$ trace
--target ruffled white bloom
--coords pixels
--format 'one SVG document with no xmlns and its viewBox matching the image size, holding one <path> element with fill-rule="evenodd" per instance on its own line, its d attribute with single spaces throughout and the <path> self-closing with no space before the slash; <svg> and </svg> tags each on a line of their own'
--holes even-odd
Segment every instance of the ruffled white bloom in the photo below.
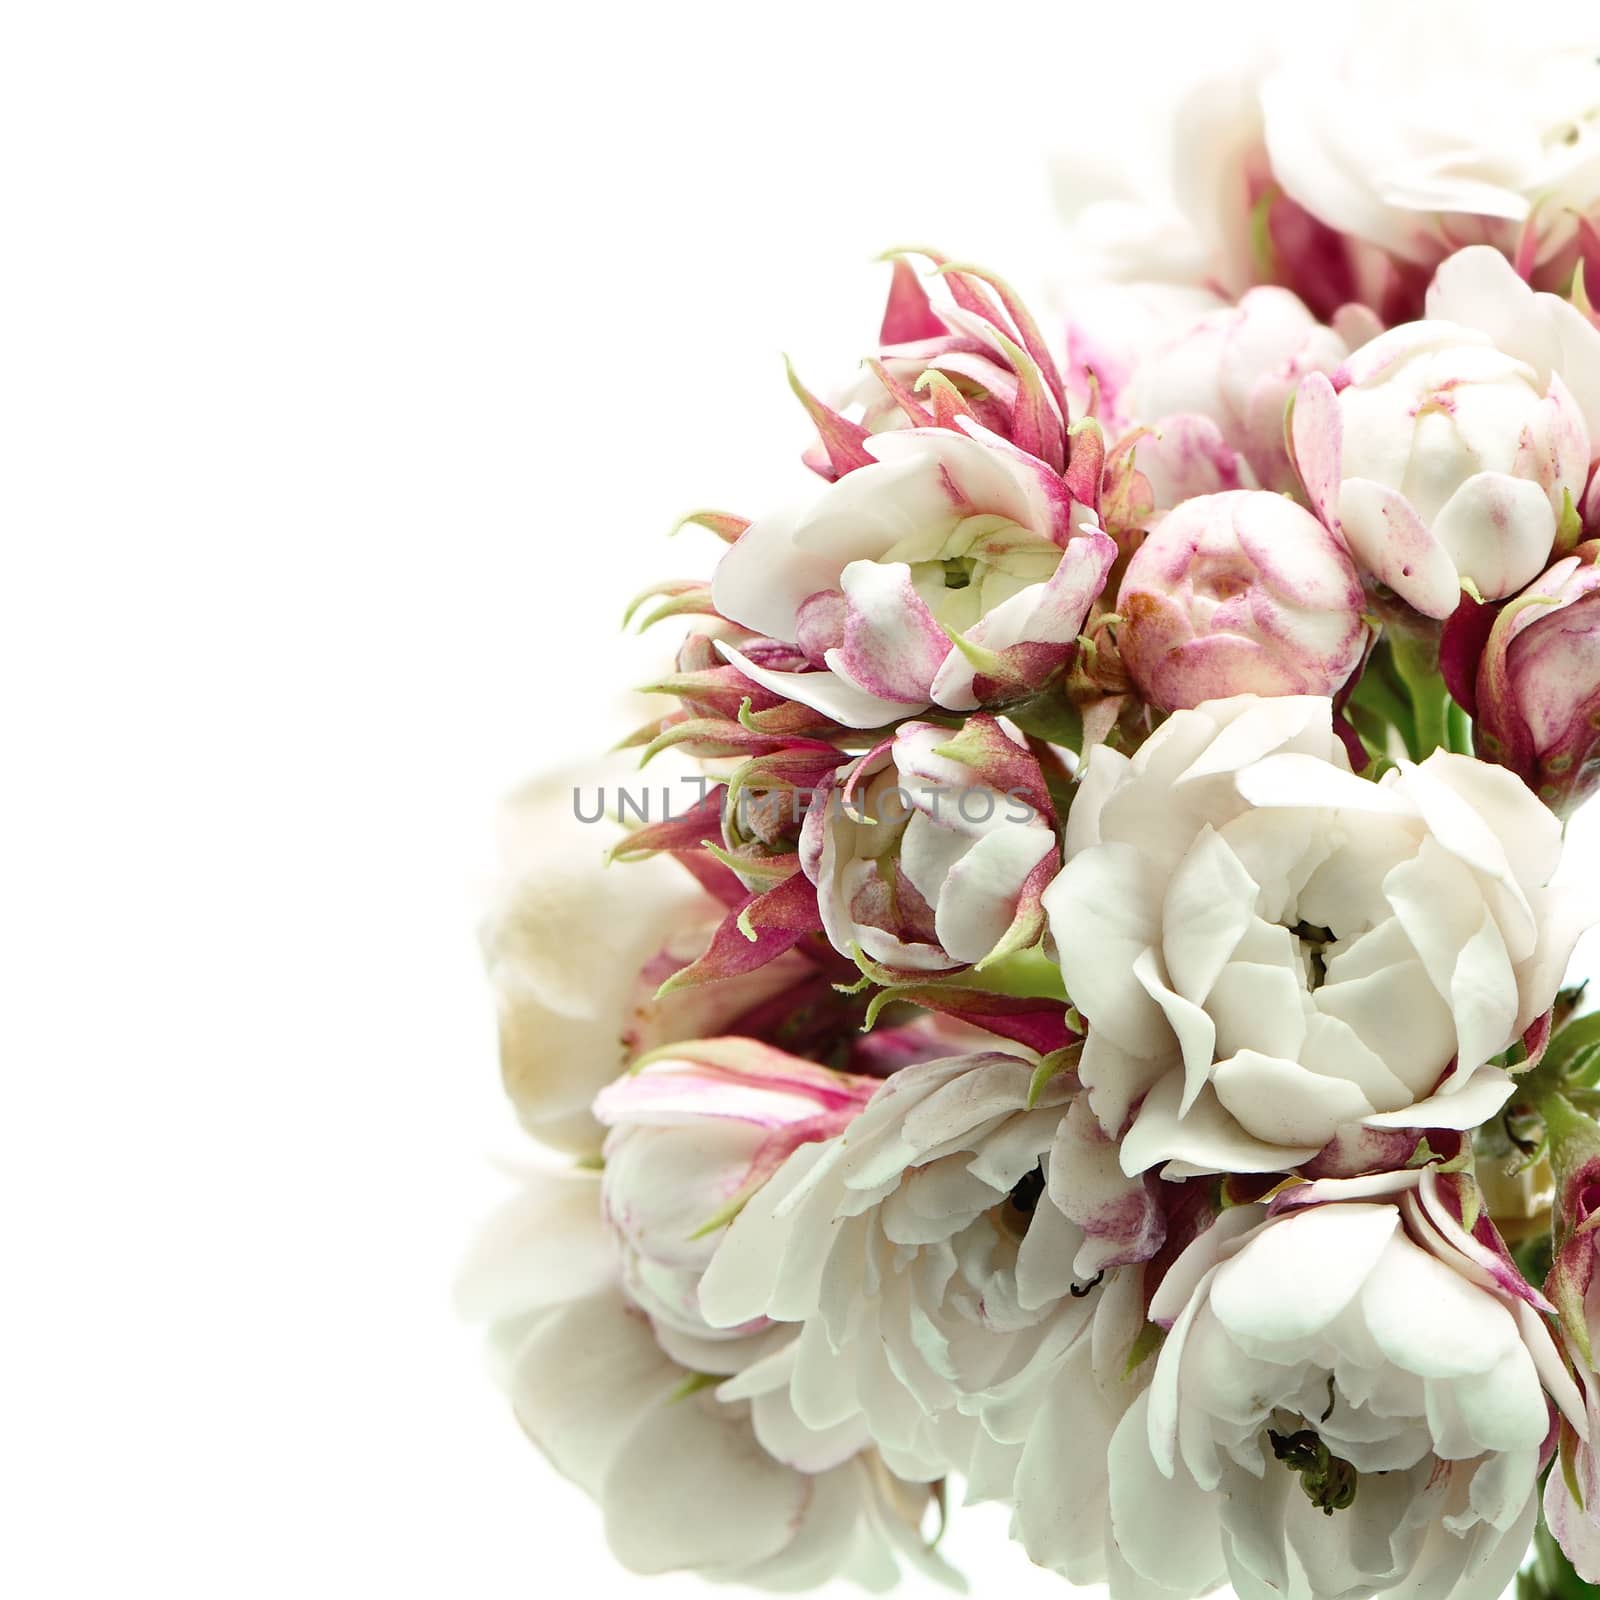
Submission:
<svg viewBox="0 0 1600 1600">
<path fill-rule="evenodd" d="M 1398 268 L 1415 278 L 1464 245 L 1486 242 L 1511 255 L 1530 228 L 1531 262 L 1554 287 L 1571 266 L 1577 219 L 1600 206 L 1600 30 L 1584 0 L 1547 0 L 1510 26 L 1494 0 L 1360 0 L 1320 17 L 1317 30 L 1286 26 L 1286 39 L 1242 51 L 1226 73 L 1201 82 L 1175 110 L 1169 200 L 1150 205 L 1148 183 L 1138 186 L 1138 202 L 1094 205 L 1082 217 L 1083 246 L 1120 277 L 1214 282 L 1237 294 L 1275 264 L 1297 288 L 1337 288 L 1337 298 L 1379 306 Z M 1274 226 L 1279 193 L 1296 211 L 1284 238 Z"/>
<path fill-rule="evenodd" d="M 780 1590 L 808 1589 L 843 1574 L 876 1591 L 893 1585 L 900 1557 L 947 1581 L 954 1575 L 927 1551 L 920 1525 L 930 1506 L 927 1488 L 895 1479 L 871 1451 L 849 1452 L 820 1471 L 802 1471 L 775 1458 L 758 1440 L 748 1403 L 725 1399 L 661 1350 L 649 1321 L 619 1287 L 615 1252 L 601 1221 L 598 1175 L 537 1173 L 491 1223 L 461 1277 L 458 1298 L 463 1314 L 489 1324 L 493 1361 L 523 1427 L 560 1471 L 594 1498 L 604 1515 L 606 1538 L 619 1563 L 636 1573 L 690 1570 L 705 1578 Z"/>
<path fill-rule="evenodd" d="M 670 973 L 702 953 L 724 910 L 665 856 L 607 869 L 606 853 L 624 834 L 612 822 L 582 823 L 574 812 L 574 790 L 581 788 L 584 813 L 591 816 L 596 785 L 615 780 L 615 771 L 570 768 L 530 783 L 509 798 L 500 817 L 501 876 L 480 929 L 484 960 L 497 999 L 503 1083 L 527 1131 L 554 1148 L 578 1154 L 597 1153 L 605 1133 L 590 1111 L 592 1099 L 635 1056 L 662 1044 L 722 1031 L 728 1023 L 810 971 L 802 957 L 789 954 L 753 973 L 655 999 L 655 990 Z"/>
<path fill-rule="evenodd" d="M 1236 304 L 1208 312 L 1179 337 L 1154 353 L 1140 368 L 1131 388 L 1135 415 L 1162 435 L 1179 424 L 1179 418 L 1203 419 L 1214 428 L 1212 447 L 1234 451 L 1244 464 L 1243 486 L 1277 490 L 1293 490 L 1297 479 L 1285 444 L 1285 412 L 1299 382 L 1308 372 L 1331 372 L 1356 348 L 1380 331 L 1375 319 L 1358 307 L 1349 307 L 1331 327 L 1321 324 L 1295 295 L 1282 288 L 1266 287 L 1249 290 Z M 1140 469 L 1149 473 L 1151 450 L 1141 445 Z M 1162 496 L 1157 486 L 1158 506 L 1174 503 Z"/>
<path fill-rule="evenodd" d="M 1367 570 L 1423 615 L 1443 619 L 1456 608 L 1464 585 L 1490 600 L 1512 594 L 1547 568 L 1558 531 L 1582 499 L 1594 447 L 1600 442 L 1600 335 L 1570 303 L 1530 290 L 1499 253 L 1477 246 L 1444 263 L 1428 293 L 1427 320 L 1396 327 L 1362 348 L 1331 376 L 1308 375 L 1297 395 L 1293 424 L 1295 457 L 1313 503 Z"/>
<path fill-rule="evenodd" d="M 1285 1170 L 1310 1159 L 1343 1129 L 1473 1128 L 1509 1096 L 1512 1080 L 1493 1061 L 1551 1007 L 1581 921 L 1572 897 L 1548 887 L 1561 855 L 1560 824 L 1512 774 L 1445 751 L 1391 770 L 1376 784 L 1352 775 L 1326 699 L 1238 697 L 1175 713 L 1130 759 L 1104 746 L 1094 749 L 1067 824 L 1065 865 L 1044 899 L 1067 990 L 1090 1026 L 1079 1072 L 1105 1129 L 1122 1137 L 1121 1162 L 1130 1173 L 1167 1161 L 1180 1173 Z"/>
<path fill-rule="evenodd" d="M 715 1324 L 739 1327 L 760 1316 L 802 1324 L 789 1367 L 790 1397 L 798 1418 L 813 1429 L 833 1428 L 862 1417 L 888 1464 L 903 1477 L 929 1480 L 957 1468 L 968 1478 L 970 1498 L 1010 1497 L 1040 1386 L 1092 1332 L 1094 1313 L 1120 1263 L 1145 1259 L 1160 1246 L 1164 1222 L 1149 1184 L 1126 1180 L 1067 1073 L 1053 1078 L 1029 1105 L 1034 1066 L 1011 1056 L 981 1054 L 913 1065 L 894 1075 L 839 1139 L 799 1149 L 734 1221 L 702 1281 L 701 1308 Z M 1103 1560 L 1103 1529 L 1088 1512 L 1065 1537 L 1057 1512 L 1037 1512 L 1036 1539 L 1087 1582 Z M 1101 1473 L 1097 1452 L 1077 1460 L 1081 1488 Z"/>
<path fill-rule="evenodd" d="M 1111 1514 L 1116 1544 L 1135 1577 L 1112 1586 L 1113 1600 L 1155 1592 L 1192 1597 L 1229 1580 L 1242 1600 L 1349 1600 L 1393 1593 L 1444 1600 L 1498 1600 L 1526 1552 L 1537 1507 L 1537 1476 L 1552 1417 L 1544 1386 L 1581 1426 L 1582 1406 L 1543 1317 L 1549 1306 L 1520 1277 L 1492 1234 L 1477 1238 L 1460 1225 L 1463 1188 L 1429 1171 L 1315 1185 L 1285 1195 L 1275 1207 L 1247 1206 L 1227 1212 L 1174 1263 L 1151 1303 L 1151 1318 L 1169 1327 L 1151 1384 L 1120 1424 L 1110 1450 Z"/>
<path fill-rule="evenodd" d="M 831 483 L 808 508 L 758 519 L 717 565 L 713 594 L 720 614 L 763 635 L 799 646 L 815 671 L 771 671 L 726 644 L 722 653 L 753 681 L 854 728 L 877 727 L 937 704 L 962 711 L 977 707 L 976 668 L 950 635 L 997 658 L 1023 682 L 1063 666 L 1115 555 L 1115 548 L 1057 471 L 962 417 L 965 431 L 921 427 L 875 434 L 863 446 L 876 460 Z"/>
<path fill-rule="evenodd" d="M 1485 240 L 1510 250 L 1530 218 L 1536 223 L 1536 260 L 1549 262 L 1573 240 L 1577 214 L 1592 212 L 1600 200 L 1600 30 L 1590 7 L 1549 0 L 1510 19 L 1493 0 L 1363 0 L 1336 13 L 1268 71 L 1261 86 L 1266 148 L 1273 176 L 1288 194 L 1321 222 L 1426 267 L 1458 245 Z"/>
</svg>

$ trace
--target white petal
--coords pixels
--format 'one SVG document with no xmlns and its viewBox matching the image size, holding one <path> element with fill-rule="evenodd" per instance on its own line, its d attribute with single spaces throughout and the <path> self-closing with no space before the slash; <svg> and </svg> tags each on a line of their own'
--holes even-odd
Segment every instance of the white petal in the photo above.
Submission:
<svg viewBox="0 0 1600 1600">
<path fill-rule="evenodd" d="M 1104 844 L 1071 858 L 1042 897 L 1068 992 L 1082 1014 L 1124 1049 L 1148 1055 L 1161 1050 L 1171 1037 L 1162 1012 L 1132 974 L 1138 954 L 1157 943 L 1159 933 L 1147 862 L 1128 844 Z"/>
<path fill-rule="evenodd" d="M 1237 780 L 1239 792 L 1252 806 L 1338 808 L 1383 815 L 1407 815 L 1410 808 L 1389 790 L 1312 756 L 1290 751 L 1265 757 L 1240 771 Z"/>
<path fill-rule="evenodd" d="M 1216 1029 L 1210 1016 L 1199 1006 L 1172 991 L 1163 980 L 1158 959 L 1153 948 L 1140 952 L 1134 964 L 1134 975 L 1163 1011 L 1178 1043 L 1184 1064 L 1184 1092 L 1179 1115 L 1186 1112 L 1207 1081 L 1215 1057 Z"/>
<path fill-rule="evenodd" d="M 762 1450 L 746 1418 L 704 1393 L 654 1408 L 643 1416 L 605 1475 L 600 1494 L 609 1546 L 624 1567 L 645 1575 L 682 1569 L 733 1568 L 768 1559 L 787 1545 L 811 1498 L 812 1479 L 780 1464 Z"/>
<path fill-rule="evenodd" d="M 1294 1342 L 1322 1331 L 1359 1294 L 1397 1231 L 1400 1214 L 1391 1206 L 1358 1203 L 1308 1209 L 1263 1226 L 1238 1254 L 1221 1265 L 1211 1288 L 1211 1310 L 1229 1330 L 1262 1341 Z"/>
<path fill-rule="evenodd" d="M 1556 515 L 1545 489 L 1536 481 L 1485 471 L 1465 480 L 1433 519 L 1432 534 L 1454 564 L 1459 576 L 1471 580 L 1486 599 L 1508 596 L 1535 579 L 1548 566 L 1556 532 Z"/>
<path fill-rule="evenodd" d="M 1521 1342 L 1513 1318 L 1497 1298 L 1475 1286 L 1405 1238 L 1394 1239 L 1370 1275 L 1361 1297 L 1365 1323 L 1385 1356 L 1403 1370 L 1427 1378 L 1448 1378 L 1491 1371 Z"/>
<path fill-rule="evenodd" d="M 1102 1030 L 1090 1028 L 1079 1064 L 1078 1078 L 1088 1092 L 1090 1105 L 1107 1135 L 1120 1136 L 1135 1104 L 1171 1070 L 1182 1068 L 1175 1040 L 1168 1050 L 1154 1057 L 1144 1057 L 1122 1050 Z M 1181 1069 L 1175 1095 L 1181 1094 Z"/>
<path fill-rule="evenodd" d="M 508 1390 L 519 1422 L 562 1473 L 594 1495 L 613 1459 L 626 1448 L 640 1417 L 667 1399 L 685 1375 L 659 1351 L 645 1316 L 625 1304 L 618 1290 L 612 1289 L 560 1308 L 541 1321 L 517 1351 L 508 1378 Z"/>
<path fill-rule="evenodd" d="M 1245 1050 L 1214 1066 L 1211 1079 L 1218 1099 L 1247 1133 L 1272 1145 L 1322 1147 L 1341 1125 L 1362 1120 L 1375 1110 L 1354 1083 L 1346 1079 L 1326 1077 L 1310 1072 L 1296 1062 Z"/>
<path fill-rule="evenodd" d="M 1423 524 L 1403 494 L 1383 484 L 1361 477 L 1346 477 L 1340 487 L 1338 513 L 1343 531 L 1356 561 L 1426 617 L 1448 617 L 1460 601 L 1460 577 L 1448 552 Z"/>
<path fill-rule="evenodd" d="M 1222 1577 L 1218 1498 L 1201 1490 L 1181 1466 L 1173 1478 L 1164 1477 L 1157 1468 L 1149 1450 L 1146 1425 L 1149 1394 L 1139 1396 L 1116 1430 L 1109 1451 L 1111 1521 L 1120 1556 L 1141 1576 L 1186 1594 L 1199 1594 L 1215 1585 Z"/>
<path fill-rule="evenodd" d="M 1173 987 L 1188 1000 L 1203 1006 L 1217 977 L 1251 921 L 1258 887 L 1220 836 L 1208 825 L 1201 830 L 1168 885 L 1162 912 L 1162 950 Z"/>
<path fill-rule="evenodd" d="M 956 961 L 977 962 L 992 951 L 1014 921 L 1022 888 L 1029 874 L 1054 847 L 1054 837 L 1046 827 L 1031 827 L 1018 824 L 1001 828 L 983 837 L 951 868 L 936 905 L 935 926 L 941 947 Z"/>
<path fill-rule="evenodd" d="M 1130 758 L 1102 743 L 1090 751 L 1081 772 L 1072 806 L 1068 816 L 1064 842 L 1065 855 L 1070 859 L 1090 846 L 1102 842 L 1099 827 L 1101 808 L 1120 782 L 1130 766 Z"/>
<path fill-rule="evenodd" d="M 782 672 L 758 666 L 724 641 L 716 642 L 719 653 L 746 676 L 775 693 L 815 709 L 850 728 L 877 728 L 928 706 L 926 699 L 915 701 L 889 700 L 873 695 L 829 671 L 798 673 Z"/>
<path fill-rule="evenodd" d="M 520 1191 L 499 1209 L 481 1231 L 459 1271 L 455 1295 L 458 1313 L 469 1320 L 486 1322 L 513 1317 L 597 1292 L 615 1277 L 616 1254 L 602 1217 L 598 1176 L 591 1172 L 539 1172 L 528 1173 Z"/>
<path fill-rule="evenodd" d="M 1458 1029 L 1457 1073 L 1465 1076 L 1513 1043 L 1519 1004 L 1518 988 L 1500 931 L 1486 912 L 1478 929 L 1462 950 L 1452 979 L 1451 994 Z"/>
<path fill-rule="evenodd" d="M 1426 980 L 1425 968 L 1415 960 L 1399 963 L 1362 978 L 1324 983 L 1312 996 L 1316 1008 L 1343 1021 L 1417 1096 L 1431 1092 L 1453 1055 L 1456 1043 L 1454 1017 Z"/>
<path fill-rule="evenodd" d="M 789 1292 L 802 1298 L 812 1292 L 822 1264 L 811 1255 L 805 1269 L 785 1259 L 790 1240 L 803 1249 L 816 1245 L 815 1230 L 795 1229 L 782 1204 L 803 1183 L 824 1159 L 831 1163 L 839 1158 L 834 1141 L 801 1145 L 746 1205 L 726 1231 L 700 1283 L 701 1310 L 712 1327 L 737 1327 L 767 1313 L 786 1281 L 799 1286 Z"/>
<path fill-rule="evenodd" d="M 1267 1172 L 1287 1169 L 1314 1156 L 1322 1144 L 1280 1145 L 1252 1137 L 1223 1106 L 1209 1087 L 1201 1093 L 1186 1116 L 1178 1116 L 1182 1087 L 1180 1075 L 1169 1072 L 1146 1097 L 1121 1144 L 1120 1157 L 1124 1171 L 1134 1175 L 1162 1162 L 1183 1162 L 1203 1172 Z"/>
</svg>

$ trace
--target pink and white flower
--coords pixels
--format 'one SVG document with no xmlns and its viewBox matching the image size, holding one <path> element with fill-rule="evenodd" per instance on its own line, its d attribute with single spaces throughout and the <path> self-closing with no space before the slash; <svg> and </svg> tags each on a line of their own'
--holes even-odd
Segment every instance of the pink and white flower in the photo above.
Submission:
<svg viewBox="0 0 1600 1600">
<path fill-rule="evenodd" d="M 1244 697 L 1175 712 L 1131 758 L 1103 746 L 1092 752 L 1066 827 L 1066 864 L 1044 896 L 1052 938 L 1069 993 L 1089 1026 L 1079 1073 L 1130 1174 L 1166 1162 L 1165 1173 L 1284 1171 L 1309 1161 L 1343 1129 L 1473 1128 L 1504 1104 L 1513 1082 L 1495 1060 L 1549 1011 L 1583 918 L 1571 892 L 1549 887 L 1561 856 L 1561 825 L 1512 774 L 1441 750 L 1419 765 L 1403 762 L 1376 783 L 1352 775 L 1326 699 Z"/>
<path fill-rule="evenodd" d="M 894 736 L 827 781 L 814 798 L 801 839 L 801 866 L 817 888 L 821 919 L 831 944 L 845 956 L 860 954 L 881 967 L 912 973 L 946 972 L 1034 944 L 1044 929 L 1041 895 L 1058 866 L 1054 811 L 1038 761 L 992 717 L 978 713 L 957 733 L 924 722 L 902 723 Z"/>
<path fill-rule="evenodd" d="M 1122 662 L 1147 701 L 1168 711 L 1239 693 L 1334 695 L 1360 663 L 1368 634 L 1361 581 L 1339 541 L 1310 514 L 1286 498 L 1263 491 L 1236 491 L 1190 499 L 1158 519 L 1128 564 L 1117 600 L 1117 644 Z"/>
<path fill-rule="evenodd" d="M 1497 1600 L 1525 1556 L 1537 1509 L 1537 1476 L 1556 1405 L 1581 1428 L 1583 1409 L 1544 1319 L 1549 1303 L 1523 1281 L 1490 1228 L 1463 1223 L 1471 1192 L 1428 1171 L 1302 1186 L 1273 1203 L 1229 1210 L 1174 1263 L 1153 1299 L 1150 1316 L 1168 1329 L 1151 1382 L 1119 1426 L 1110 1450 L 1110 1519 L 1129 1580 L 1112 1582 L 1112 1599 L 1158 1591 L 1193 1597 L 1229 1580 L 1242 1596 L 1334 1597 L 1428 1593 L 1442 1600 Z"/>
<path fill-rule="evenodd" d="M 1396 327 L 1359 350 L 1329 378 L 1314 373 L 1302 381 L 1292 418 L 1296 463 L 1314 506 L 1367 572 L 1423 615 L 1442 620 L 1456 608 L 1464 588 L 1480 599 L 1500 599 L 1532 581 L 1548 564 L 1559 532 L 1583 497 L 1593 450 L 1600 442 L 1600 334 L 1570 304 L 1531 291 L 1497 252 L 1481 247 L 1461 252 L 1443 265 L 1428 293 L 1428 320 Z"/>
<path fill-rule="evenodd" d="M 1376 319 L 1362 307 L 1346 307 L 1329 327 L 1319 323 L 1295 295 L 1282 288 L 1263 287 L 1250 290 L 1235 304 L 1212 311 L 1142 364 L 1133 385 L 1133 411 L 1159 435 L 1209 422 L 1214 448 L 1233 451 L 1243 464 L 1242 486 L 1284 491 L 1295 489 L 1297 480 L 1285 440 L 1286 413 L 1301 378 L 1311 372 L 1332 372 L 1356 348 L 1381 331 Z M 1152 458 L 1165 455 L 1160 444 L 1141 447 L 1141 467 L 1149 474 Z M 1158 495 L 1159 506 L 1174 503 Z"/>
<path fill-rule="evenodd" d="M 916 428 L 870 436 L 863 447 L 874 460 L 827 486 L 810 506 L 757 519 L 720 559 L 712 590 L 719 613 L 768 637 L 799 646 L 813 670 L 771 671 L 728 644 L 722 653 L 751 680 L 855 728 L 877 727 L 935 705 L 972 710 L 992 697 L 1011 698 L 1045 682 L 1069 661 L 1084 617 L 1103 586 L 1116 549 L 1056 470 L 964 417 L 952 428 Z"/>
<path fill-rule="evenodd" d="M 667 1047 L 601 1091 L 595 1102 L 595 1116 L 610 1129 L 604 1148 L 602 1199 L 605 1213 L 621 1244 L 623 1281 L 632 1302 L 648 1314 L 664 1349 L 690 1370 L 723 1373 L 740 1370 L 748 1354 L 728 1345 L 765 1326 L 732 1330 L 711 1329 L 698 1310 L 699 1283 L 727 1222 L 799 1145 L 833 1137 L 847 1127 L 878 1088 L 877 1080 L 836 1072 L 745 1038 L 720 1038 Z"/>
</svg>

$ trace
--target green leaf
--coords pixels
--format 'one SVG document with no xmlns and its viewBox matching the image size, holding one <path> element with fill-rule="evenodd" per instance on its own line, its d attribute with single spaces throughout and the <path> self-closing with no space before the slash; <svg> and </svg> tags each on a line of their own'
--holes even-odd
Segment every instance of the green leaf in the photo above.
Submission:
<svg viewBox="0 0 1600 1600">
<path fill-rule="evenodd" d="M 1058 691 L 1047 691 L 1029 699 L 1001 708 L 1001 713 L 1025 733 L 1070 750 L 1075 754 L 1081 753 L 1083 733 L 1082 717 L 1075 705 Z"/>
</svg>

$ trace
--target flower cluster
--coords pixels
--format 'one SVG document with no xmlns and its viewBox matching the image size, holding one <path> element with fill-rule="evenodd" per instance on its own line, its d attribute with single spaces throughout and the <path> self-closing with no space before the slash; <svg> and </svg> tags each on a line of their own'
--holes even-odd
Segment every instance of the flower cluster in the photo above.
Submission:
<svg viewBox="0 0 1600 1600">
<path fill-rule="evenodd" d="M 1349 72 L 1284 59 L 1190 107 L 1181 138 L 1196 262 L 1189 281 L 1080 285 L 1063 327 L 1045 330 L 1004 280 L 926 252 L 895 254 L 881 335 L 857 382 L 824 398 L 790 378 L 816 429 L 809 500 L 755 516 L 693 514 L 726 547 L 707 572 L 646 590 L 649 623 L 688 618 L 675 658 L 647 688 L 668 707 L 625 743 L 690 775 L 655 812 L 609 773 L 626 825 L 584 804 L 585 773 L 544 779 L 514 800 L 484 943 L 500 1006 L 503 1079 L 527 1133 L 550 1153 L 487 1232 L 461 1282 L 524 1429 L 598 1504 L 622 1564 L 794 1591 L 841 1575 L 883 1588 L 907 1565 L 958 1584 L 934 1545 L 954 1497 L 1002 1502 L 1033 1561 L 1124 1600 L 1188 1600 L 1228 1583 L 1246 1600 L 1496 1600 L 1520 1568 L 1533 1596 L 1600 1579 L 1600 1022 L 1563 983 L 1592 902 L 1562 869 L 1563 821 L 1600 781 L 1600 345 L 1584 271 L 1600 265 L 1600 73 L 1594 39 L 1525 41 L 1528 99 L 1488 116 L 1471 86 L 1514 70 L 1466 27 L 1438 84 L 1372 29 L 1407 26 L 1390 9 L 1348 48 Z"/>
</svg>

